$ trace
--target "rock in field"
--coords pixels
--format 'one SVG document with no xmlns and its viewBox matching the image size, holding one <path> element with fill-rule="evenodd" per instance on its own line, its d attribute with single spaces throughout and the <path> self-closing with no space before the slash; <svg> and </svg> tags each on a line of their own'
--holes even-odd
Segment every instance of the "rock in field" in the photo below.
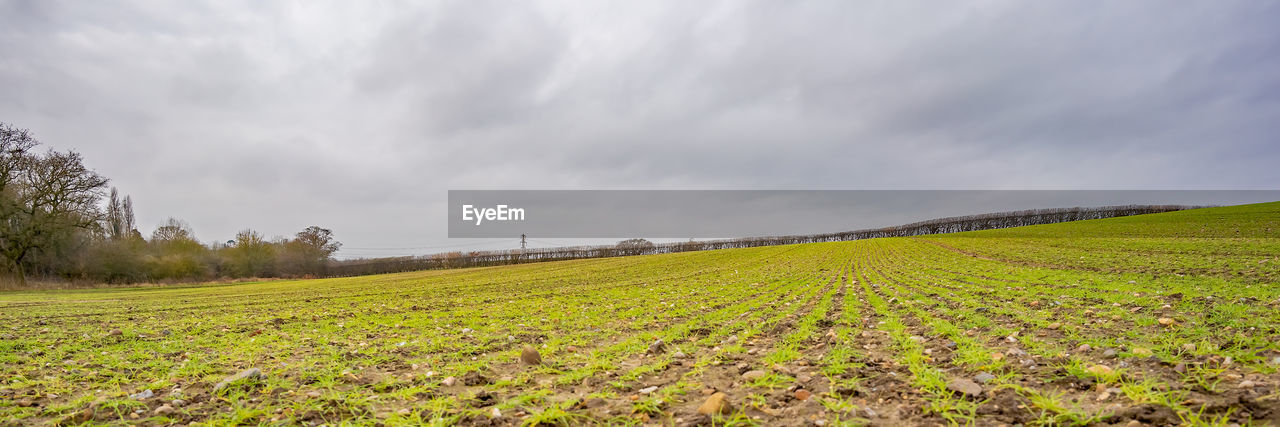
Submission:
<svg viewBox="0 0 1280 427">
<path fill-rule="evenodd" d="M 809 391 L 804 389 L 799 389 L 794 392 L 794 396 L 797 400 L 804 401 L 810 398 L 813 394 Z"/>
<path fill-rule="evenodd" d="M 742 374 L 742 378 L 746 381 L 751 381 L 762 378 L 766 376 L 766 372 L 759 370 L 751 370 Z"/>
<path fill-rule="evenodd" d="M 710 396 L 698 409 L 698 414 L 710 415 L 728 412 L 729 408 L 727 399 L 727 395 L 721 392 L 717 392 Z"/>
<path fill-rule="evenodd" d="M 981 396 L 982 391 L 982 387 L 975 382 L 965 379 L 955 379 L 948 383 L 946 387 L 949 390 L 960 393 L 966 396 L 973 397 Z"/>
<path fill-rule="evenodd" d="M 652 386 L 644 388 L 637 390 L 639 394 L 643 395 L 647 395 L 652 393 L 658 390 L 659 386 Z"/>
<path fill-rule="evenodd" d="M 150 389 L 143 390 L 144 391 L 130 395 L 129 398 L 137 400 L 143 400 L 148 399 L 154 396 L 154 392 Z"/>
<path fill-rule="evenodd" d="M 1159 324 L 1165 326 L 1172 326 L 1176 324 L 1175 320 L 1171 318 L 1159 318 L 1158 321 Z"/>
<path fill-rule="evenodd" d="M 1100 376 L 1110 374 L 1114 372 L 1111 368 L 1105 365 L 1093 365 L 1087 369 L 1087 372 Z"/>
<path fill-rule="evenodd" d="M 263 373 L 257 368 L 249 368 L 226 378 L 217 384 L 215 386 L 213 390 L 216 392 L 225 388 L 238 381 L 250 379 L 260 379 L 264 377 Z"/>
<path fill-rule="evenodd" d="M 984 384 L 993 380 L 996 379 L 996 376 L 990 373 L 986 372 L 980 372 L 973 378 L 977 383 Z"/>
<path fill-rule="evenodd" d="M 442 380 L 441 384 L 444 386 L 449 387 L 453 386 L 457 383 L 457 379 L 452 376 L 450 376 Z"/>
<path fill-rule="evenodd" d="M 520 357 L 520 359 L 523 363 L 531 365 L 538 365 L 542 363 L 542 359 L 538 351 L 531 346 L 525 345 L 522 350 Z"/>
<path fill-rule="evenodd" d="M 662 353 L 665 349 L 665 345 L 662 339 L 658 339 L 649 345 L 647 352 L 650 354 L 657 354 Z"/>
<path fill-rule="evenodd" d="M 174 408 L 167 404 L 158 407 L 154 410 L 154 414 L 158 416 L 163 416 L 168 415 L 174 412 Z"/>
</svg>

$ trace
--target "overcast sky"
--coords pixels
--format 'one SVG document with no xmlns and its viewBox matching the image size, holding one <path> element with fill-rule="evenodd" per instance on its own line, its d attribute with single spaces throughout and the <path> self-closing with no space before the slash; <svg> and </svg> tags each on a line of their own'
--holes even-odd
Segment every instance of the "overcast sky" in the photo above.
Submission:
<svg viewBox="0 0 1280 427">
<path fill-rule="evenodd" d="M 203 241 L 225 240 L 247 226 L 272 235 L 289 235 L 312 224 L 332 228 L 349 256 L 435 252 L 447 247 L 492 247 L 473 240 L 446 240 L 446 189 L 698 188 L 703 189 L 1106 189 L 1276 189 L 1280 175 L 1280 2 L 1264 1 L 1011 1 L 951 2 L 869 1 L 387 2 L 182 1 L 154 2 L 0 0 L 0 121 L 31 129 L 46 146 L 80 151 L 88 164 L 133 198 L 144 235 L 169 215 L 187 220 Z"/>
</svg>

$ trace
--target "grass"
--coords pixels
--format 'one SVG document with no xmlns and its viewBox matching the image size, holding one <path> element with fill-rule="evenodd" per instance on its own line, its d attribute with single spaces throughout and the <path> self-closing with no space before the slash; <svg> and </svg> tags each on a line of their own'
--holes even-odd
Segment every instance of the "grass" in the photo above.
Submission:
<svg viewBox="0 0 1280 427">
<path fill-rule="evenodd" d="M 141 424 L 486 424 L 496 408 L 505 421 L 527 425 L 678 423 L 698 417 L 696 410 L 712 391 L 729 394 L 729 411 L 709 418 L 716 425 L 765 425 L 798 418 L 844 424 L 974 424 L 1079 425 L 1127 422 L 1131 408 L 1164 408 L 1171 424 L 1216 425 L 1278 422 L 1256 409 L 1280 402 L 1280 378 L 1274 360 L 1280 352 L 1280 202 L 957 234 L 770 247 L 314 280 L 0 293 L 0 418 L 7 424 Z M 962 396 L 948 387 L 952 381 L 973 378 L 980 372 L 992 374 L 979 396 Z M 259 368 L 266 378 L 242 381 L 214 394 L 213 385 L 247 368 Z M 517 360 L 524 345 L 538 349 L 544 364 L 532 367 Z M 738 365 L 767 372 L 761 379 L 744 381 Z M 647 348 L 660 338 L 665 349 L 652 355 Z M 130 398 L 147 389 L 155 398 Z"/>
</svg>

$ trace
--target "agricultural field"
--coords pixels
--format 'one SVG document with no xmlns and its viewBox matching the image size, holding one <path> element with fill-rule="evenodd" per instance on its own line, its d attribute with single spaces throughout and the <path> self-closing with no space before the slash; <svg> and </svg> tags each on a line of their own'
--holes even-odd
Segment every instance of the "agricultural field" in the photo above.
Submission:
<svg viewBox="0 0 1280 427">
<path fill-rule="evenodd" d="M 0 424 L 275 424 L 495 425 L 586 424 L 845 425 L 1207 425 L 1280 424 L 1280 202 L 958 234 L 725 250 L 317 280 L 86 290 L 0 293 Z"/>
</svg>

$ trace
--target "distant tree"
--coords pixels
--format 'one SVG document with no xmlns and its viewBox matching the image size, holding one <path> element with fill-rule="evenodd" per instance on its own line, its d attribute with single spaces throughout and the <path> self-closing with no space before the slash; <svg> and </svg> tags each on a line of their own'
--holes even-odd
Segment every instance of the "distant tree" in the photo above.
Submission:
<svg viewBox="0 0 1280 427">
<path fill-rule="evenodd" d="M 334 239 L 332 231 L 318 226 L 311 226 L 296 234 L 295 241 L 303 245 L 317 261 L 326 261 L 330 259 L 333 254 L 339 250 L 342 244 Z"/>
<path fill-rule="evenodd" d="M 107 237 L 114 240 L 140 238 L 141 234 L 136 229 L 135 218 L 131 198 L 130 196 L 119 197 L 117 189 L 112 187 L 109 195 L 103 227 Z"/>
<path fill-rule="evenodd" d="M 264 239 L 262 235 L 250 229 L 245 229 L 237 234 L 234 246 L 226 248 L 228 266 L 232 274 L 239 277 L 264 277 L 272 275 L 275 261 L 275 249 L 271 243 Z"/>
<path fill-rule="evenodd" d="M 170 217 L 152 233 L 150 244 L 154 255 L 150 258 L 148 267 L 155 279 L 193 279 L 207 277 L 217 261 L 208 248 L 196 240 L 194 232 L 189 224 L 181 220 Z"/>
<path fill-rule="evenodd" d="M 311 226 L 296 234 L 294 239 L 286 241 L 281 244 L 283 250 L 280 256 L 280 261 L 282 268 L 286 273 L 302 275 L 307 274 L 324 274 L 333 254 L 341 247 L 341 243 L 334 240 L 332 231 L 318 226 Z"/>
<path fill-rule="evenodd" d="M 195 241 L 194 232 L 187 222 L 172 217 L 170 217 L 152 233 L 151 242 Z"/>
<path fill-rule="evenodd" d="M 77 229 L 96 227 L 101 216 L 97 206 L 108 180 L 85 166 L 79 153 L 50 151 L 40 154 L 30 152 L 39 142 L 27 131 L 0 122 L 0 255 L 3 255 L 5 267 L 17 283 L 24 284 L 26 279 L 23 264 L 28 257 L 48 247 L 61 236 L 65 236 Z"/>
<path fill-rule="evenodd" d="M 654 249 L 655 245 L 651 242 L 645 239 L 639 238 L 634 238 L 632 239 L 624 240 L 617 243 L 615 247 L 619 255 L 637 255 L 644 254 Z"/>
</svg>

